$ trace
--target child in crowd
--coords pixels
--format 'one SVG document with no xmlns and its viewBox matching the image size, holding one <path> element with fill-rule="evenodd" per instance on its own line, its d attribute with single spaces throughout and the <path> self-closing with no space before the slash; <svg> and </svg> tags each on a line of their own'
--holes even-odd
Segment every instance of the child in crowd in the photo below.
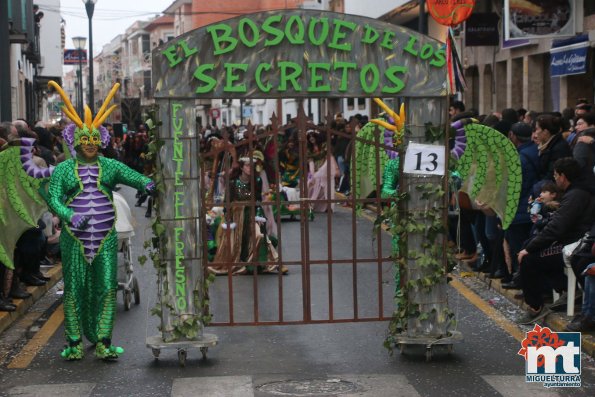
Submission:
<svg viewBox="0 0 595 397">
<path fill-rule="evenodd" d="M 549 181 L 542 184 L 540 196 L 534 200 L 530 200 L 529 211 L 531 215 L 531 220 L 534 224 L 530 234 L 531 238 L 533 236 L 543 229 L 549 222 L 553 213 L 559 208 L 560 204 L 561 194 L 560 190 L 554 182 L 549 182 Z"/>
</svg>

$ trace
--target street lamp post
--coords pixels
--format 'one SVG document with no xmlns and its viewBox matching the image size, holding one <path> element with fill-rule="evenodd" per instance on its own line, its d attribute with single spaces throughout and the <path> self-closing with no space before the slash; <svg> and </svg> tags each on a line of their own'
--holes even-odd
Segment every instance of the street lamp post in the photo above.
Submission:
<svg viewBox="0 0 595 397">
<path fill-rule="evenodd" d="M 80 106 L 81 106 L 80 93 L 79 82 L 80 78 L 79 76 L 79 72 L 77 69 L 76 74 L 77 78 L 74 82 L 75 92 L 75 96 L 77 109 L 77 113 L 81 114 L 80 111 L 81 111 Z"/>
<path fill-rule="evenodd" d="M 83 97 L 82 76 L 81 69 L 82 65 L 80 59 L 79 60 L 79 68 L 76 72 L 76 74 L 77 80 L 76 78 L 75 86 L 77 94 L 77 108 L 78 114 L 83 114 L 83 100 L 82 95 Z"/>
<path fill-rule="evenodd" d="M 89 33 L 89 55 L 88 59 L 89 65 L 89 105 L 92 111 L 94 111 L 94 81 L 93 58 L 93 44 L 92 23 L 92 19 L 94 11 L 95 4 L 98 0 L 82 0 L 85 5 L 86 11 L 88 17 Z"/>
<path fill-rule="evenodd" d="M 77 71 L 78 85 L 78 95 L 79 99 L 78 104 L 78 112 L 81 116 L 83 113 L 83 108 L 84 104 L 83 95 L 82 69 L 82 54 L 86 44 L 86 37 L 77 36 L 72 38 L 74 46 L 77 49 L 78 55 L 79 70 Z"/>
</svg>

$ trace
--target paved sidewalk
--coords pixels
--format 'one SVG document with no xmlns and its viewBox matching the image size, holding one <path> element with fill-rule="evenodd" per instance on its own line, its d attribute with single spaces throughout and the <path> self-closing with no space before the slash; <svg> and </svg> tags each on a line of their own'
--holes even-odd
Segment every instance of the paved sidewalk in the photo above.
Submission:
<svg viewBox="0 0 595 397">
<path fill-rule="evenodd" d="M 490 279 L 488 273 L 473 272 L 474 276 L 483 281 L 487 287 L 493 289 L 523 310 L 527 309 L 526 305 L 522 299 L 515 298 L 515 296 L 520 290 L 505 289 L 501 287 L 501 279 Z M 566 315 L 566 305 L 553 312 L 547 315 L 540 325 L 545 325 L 555 331 L 564 332 L 566 325 L 573 319 Z M 594 333 L 582 333 L 582 351 L 590 356 L 595 358 L 595 338 Z M 575 314 L 580 313 L 580 304 L 575 309 Z"/>
<path fill-rule="evenodd" d="M 14 312 L 0 312 L 0 334 L 26 314 L 28 309 L 50 289 L 62 279 L 62 267 L 61 263 L 57 263 L 47 270 L 42 269 L 47 276 L 52 278 L 43 286 L 29 286 L 25 289 L 33 295 L 26 299 L 13 299 L 13 303 L 18 307 Z"/>
</svg>

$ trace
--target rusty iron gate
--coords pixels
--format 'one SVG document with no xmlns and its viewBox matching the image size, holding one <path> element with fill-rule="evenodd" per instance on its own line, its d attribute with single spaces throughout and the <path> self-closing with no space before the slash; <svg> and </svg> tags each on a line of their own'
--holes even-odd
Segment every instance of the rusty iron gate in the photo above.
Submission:
<svg viewBox="0 0 595 397">
<path fill-rule="evenodd" d="M 248 216 L 251 224 L 257 215 L 257 207 L 271 208 L 277 232 L 275 236 L 266 236 L 271 240 L 277 240 L 278 257 L 274 260 L 252 260 L 249 264 L 241 261 L 216 261 L 221 256 L 210 244 L 204 244 L 203 262 L 205 273 L 217 271 L 218 275 L 210 288 L 210 302 L 213 319 L 212 325 L 270 325 L 389 320 L 394 308 L 392 299 L 395 291 L 393 261 L 390 250 L 390 236 L 379 228 L 373 229 L 374 220 L 385 205 L 390 205 L 390 199 L 382 199 L 379 194 L 369 198 L 339 195 L 334 192 L 332 167 L 328 167 L 325 199 L 311 198 L 308 180 L 308 133 L 315 131 L 329 149 L 338 138 L 347 139 L 351 148 L 351 187 L 354 179 L 356 155 L 355 147 L 357 121 L 353 120 L 343 132 L 337 129 L 331 116 L 327 116 L 326 123 L 315 125 L 308 119 L 300 104 L 297 116 L 288 124 L 281 126 L 274 114 L 269 128 L 257 130 L 249 123 L 242 140 L 235 142 L 225 128 L 220 139 L 211 139 L 207 145 L 203 145 L 201 156 L 201 183 L 203 218 L 203 242 L 212 241 L 215 237 L 232 239 L 231 235 L 237 231 L 230 215 L 240 207 Z M 255 167 L 254 151 L 266 148 L 272 160 L 269 171 L 277 180 L 270 181 L 270 194 L 261 201 L 256 199 L 256 176 L 254 172 L 250 175 L 250 199 L 239 201 L 229 199 L 239 159 L 248 158 L 253 171 Z M 279 179 L 281 168 L 279 159 L 284 143 L 296 136 L 299 169 L 298 200 L 286 197 Z M 379 158 L 377 155 L 375 190 L 379 193 L 381 188 Z M 379 132 L 377 140 L 363 142 L 380 150 L 385 148 Z M 248 233 L 243 232 L 245 238 L 256 239 L 257 230 L 251 226 Z M 326 150 L 326 164 L 334 163 L 332 150 Z M 336 209 L 323 212 L 312 212 L 313 206 Z M 242 274 L 233 274 L 247 265 L 254 265 Z M 278 268 L 269 274 L 262 271 L 273 266 Z M 215 192 L 222 187 L 225 193 L 223 197 Z M 213 225 L 213 219 L 217 215 L 221 223 Z M 288 274 L 283 275 L 282 266 L 288 270 Z"/>
</svg>

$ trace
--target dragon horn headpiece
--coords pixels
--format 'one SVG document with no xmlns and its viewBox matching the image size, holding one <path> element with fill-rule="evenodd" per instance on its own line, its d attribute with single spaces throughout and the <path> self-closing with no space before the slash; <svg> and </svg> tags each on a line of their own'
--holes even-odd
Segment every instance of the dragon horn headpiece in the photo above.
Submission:
<svg viewBox="0 0 595 397">
<path fill-rule="evenodd" d="M 382 100 L 378 98 L 374 98 L 375 103 L 383 109 L 392 120 L 394 123 L 392 124 L 380 119 L 369 120 L 374 123 L 382 126 L 392 131 L 398 131 L 402 134 L 405 121 L 405 112 L 404 103 L 401 105 L 399 114 L 398 114 L 387 106 Z"/>
<path fill-rule="evenodd" d="M 107 129 L 101 125 L 109 115 L 118 105 L 113 105 L 107 109 L 108 104 L 113 98 L 120 85 L 118 82 L 113 86 L 94 119 L 93 119 L 91 110 L 86 104 L 84 108 L 84 121 L 80 118 L 69 99 L 61 87 L 54 81 L 49 81 L 48 86 L 53 88 L 58 92 L 65 104 L 62 109 L 65 114 L 73 123 L 67 126 L 62 133 L 65 142 L 69 148 L 72 156 L 76 155 L 75 148 L 82 144 L 87 143 L 105 148 L 109 143 L 111 138 Z"/>
<path fill-rule="evenodd" d="M 66 115 L 78 128 L 82 128 L 86 124 L 90 131 L 94 128 L 99 128 L 109 115 L 118 105 L 113 105 L 108 109 L 106 110 L 107 106 L 114 96 L 120 85 L 119 83 L 115 83 L 93 120 L 90 108 L 86 104 L 84 111 L 84 123 L 74 108 L 68 97 L 60 86 L 54 81 L 49 81 L 48 86 L 53 88 L 58 92 L 65 104 L 62 109 Z"/>
</svg>

